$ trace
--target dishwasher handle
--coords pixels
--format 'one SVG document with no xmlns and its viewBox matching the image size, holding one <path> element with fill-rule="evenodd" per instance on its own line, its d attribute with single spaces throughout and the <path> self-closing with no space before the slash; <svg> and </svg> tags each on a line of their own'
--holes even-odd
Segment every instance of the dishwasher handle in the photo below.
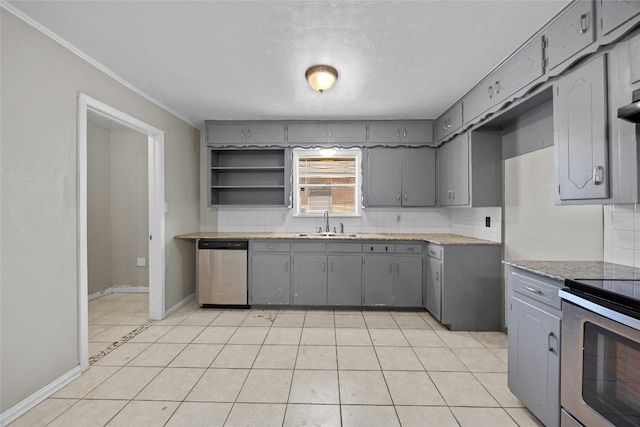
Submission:
<svg viewBox="0 0 640 427">
<path fill-rule="evenodd" d="M 205 250 L 247 250 L 248 248 L 248 241 L 226 241 L 214 239 L 200 239 L 198 243 L 198 249 Z"/>
</svg>

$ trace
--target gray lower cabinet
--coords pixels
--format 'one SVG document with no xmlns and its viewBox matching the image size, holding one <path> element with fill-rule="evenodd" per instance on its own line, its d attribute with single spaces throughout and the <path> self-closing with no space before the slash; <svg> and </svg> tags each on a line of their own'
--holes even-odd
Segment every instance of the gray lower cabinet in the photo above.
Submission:
<svg viewBox="0 0 640 427">
<path fill-rule="evenodd" d="M 557 200 L 559 205 L 565 200 L 605 199 L 609 197 L 610 175 L 608 154 L 606 60 L 606 55 L 602 55 L 561 78 L 557 83 L 554 99 L 554 119 L 555 145 L 557 164 L 556 178 L 558 187 Z"/>
<path fill-rule="evenodd" d="M 365 184 L 366 206 L 434 206 L 436 202 L 436 149 L 427 147 L 419 148 L 374 148 L 367 150 L 366 157 Z"/>
<path fill-rule="evenodd" d="M 547 427 L 558 427 L 560 423 L 560 350 L 561 317 L 560 300 L 557 294 L 563 283 L 511 267 L 508 279 L 509 286 L 508 385 L 513 394 Z"/>
<path fill-rule="evenodd" d="M 333 306 L 362 306 L 362 255 L 358 254 L 351 254 L 347 255 L 328 255 L 328 263 L 327 304 Z"/>
<path fill-rule="evenodd" d="M 249 286 L 251 304 L 278 305 L 291 305 L 291 259 L 290 255 L 291 245 L 290 241 L 250 241 L 249 249 L 250 265 Z"/>
<path fill-rule="evenodd" d="M 297 254 L 293 256 L 293 296 L 292 303 L 295 305 L 327 305 L 327 255 L 299 255 Z"/>
<path fill-rule="evenodd" d="M 428 244 L 427 249 L 429 258 L 426 288 L 427 309 L 443 324 L 451 330 L 484 331 L 497 331 L 502 329 L 502 274 L 501 267 L 502 249 L 500 245 L 444 245 Z"/>
<path fill-rule="evenodd" d="M 375 243 L 364 245 L 364 252 L 373 252 L 364 255 L 364 306 L 422 307 L 423 297 L 423 261 L 421 244 L 391 244 Z"/>
</svg>

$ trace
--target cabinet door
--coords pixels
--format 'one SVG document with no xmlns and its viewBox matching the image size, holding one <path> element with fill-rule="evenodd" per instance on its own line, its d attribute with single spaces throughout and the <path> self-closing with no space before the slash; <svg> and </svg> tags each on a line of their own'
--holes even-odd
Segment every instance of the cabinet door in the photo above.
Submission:
<svg viewBox="0 0 640 427">
<path fill-rule="evenodd" d="M 429 144 L 433 142 L 433 124 L 430 122 L 419 122 L 415 123 L 400 123 L 401 140 L 405 143 L 412 144 L 422 144 L 426 143 Z"/>
<path fill-rule="evenodd" d="M 443 139 L 447 136 L 456 131 L 463 125 L 463 117 L 462 102 L 458 102 L 443 114 L 436 122 L 436 139 L 439 141 Z"/>
<path fill-rule="evenodd" d="M 435 149 L 426 147 L 421 148 L 410 148 L 402 149 L 402 206 L 434 206 L 436 202 L 436 180 Z"/>
<path fill-rule="evenodd" d="M 527 408 L 547 426 L 558 426 L 560 409 L 559 393 L 560 387 L 560 362 L 559 353 L 561 320 L 560 319 L 517 298 L 511 298 L 510 307 L 508 346 L 509 359 L 508 364 L 508 384 L 510 389 Z"/>
<path fill-rule="evenodd" d="M 423 262 L 422 257 L 416 256 L 396 256 L 394 286 L 394 305 L 400 307 L 420 307 L 422 304 L 422 291 L 423 287 L 422 272 Z"/>
<path fill-rule="evenodd" d="M 493 106 L 495 102 L 494 99 L 494 76 L 490 76 L 469 92 L 463 99 L 464 107 L 464 124 L 468 123 L 476 118 Z"/>
<path fill-rule="evenodd" d="M 468 205 L 470 201 L 469 182 L 469 168 L 470 154 L 469 145 L 469 133 L 467 132 L 458 136 L 451 141 L 452 150 L 451 153 L 449 176 L 452 183 L 452 191 L 450 206 Z"/>
<path fill-rule="evenodd" d="M 246 135 L 247 143 L 252 144 L 261 145 L 284 144 L 285 140 L 284 123 L 249 123 L 246 129 Z"/>
<path fill-rule="evenodd" d="M 625 22 L 629 20 L 639 13 L 640 13 L 640 1 L 636 0 L 606 0 L 599 2 L 601 6 L 601 16 L 602 34 L 607 34 Z"/>
<path fill-rule="evenodd" d="M 369 142 L 374 143 L 396 143 L 401 141 L 401 131 L 400 127 L 397 123 L 391 122 L 369 122 Z"/>
<path fill-rule="evenodd" d="M 438 204 L 441 206 L 449 206 L 452 202 L 452 196 L 451 198 L 453 184 L 451 171 L 452 165 L 452 160 L 453 152 L 452 154 L 453 140 L 440 146 L 437 150 L 437 159 L 438 165 L 437 169 L 438 179 Z"/>
<path fill-rule="evenodd" d="M 221 146 L 237 144 L 243 144 L 246 140 L 246 132 L 244 124 L 209 124 L 207 127 L 207 145 L 214 146 Z"/>
<path fill-rule="evenodd" d="M 364 122 L 355 123 L 332 123 L 328 124 L 327 143 L 366 143 L 366 123 Z"/>
<path fill-rule="evenodd" d="M 327 124 L 305 123 L 292 123 L 288 125 L 288 139 L 289 143 L 322 143 L 327 141 Z"/>
<path fill-rule="evenodd" d="M 327 305 L 327 256 L 305 255 L 295 255 L 293 258 L 293 304 L 298 305 Z"/>
<path fill-rule="evenodd" d="M 595 41 L 593 2 L 590 0 L 580 0 L 553 22 L 544 33 L 547 40 L 547 57 L 548 61 L 547 68 L 552 69 L 591 44 Z"/>
<path fill-rule="evenodd" d="M 440 260 L 433 258 L 429 258 L 428 273 L 426 291 L 426 308 L 436 319 L 441 320 L 442 318 L 441 314 L 442 278 L 442 264 Z"/>
<path fill-rule="evenodd" d="M 577 69 L 559 80 L 556 87 L 557 92 L 554 98 L 554 117 L 556 157 L 557 161 L 559 194 L 561 200 L 598 199 L 609 197 L 608 147 L 607 134 L 607 96 L 605 74 L 606 63 L 604 55 Z"/>
<path fill-rule="evenodd" d="M 368 150 L 367 175 L 367 206 L 400 206 L 402 202 L 401 186 L 402 184 L 402 150 L 396 149 L 375 148 Z"/>
<path fill-rule="evenodd" d="M 253 254 L 251 260 L 251 286 L 252 304 L 290 304 L 290 256 L 282 254 Z"/>
<path fill-rule="evenodd" d="M 328 257 L 329 270 L 328 273 L 328 305 L 357 306 L 362 306 L 362 255 L 333 255 Z"/>
<path fill-rule="evenodd" d="M 494 86 L 495 96 L 495 102 L 501 102 L 539 77 L 543 75 L 542 46 L 541 38 L 536 38 L 531 41 L 513 57 L 506 62 L 496 73 Z"/>
<path fill-rule="evenodd" d="M 369 255 L 364 257 L 364 306 L 389 306 L 393 305 L 394 284 L 394 274 L 395 256 Z"/>
</svg>

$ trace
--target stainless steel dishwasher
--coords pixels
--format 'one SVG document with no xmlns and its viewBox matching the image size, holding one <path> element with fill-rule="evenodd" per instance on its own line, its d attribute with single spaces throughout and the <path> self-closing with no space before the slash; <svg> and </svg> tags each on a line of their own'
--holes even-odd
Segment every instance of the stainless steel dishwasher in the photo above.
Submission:
<svg viewBox="0 0 640 427">
<path fill-rule="evenodd" d="M 248 241 L 225 241 L 205 239 L 199 239 L 198 246 L 199 266 L 198 270 L 199 302 L 200 306 L 224 306 L 247 307 L 248 303 L 247 280 L 247 257 Z"/>
</svg>

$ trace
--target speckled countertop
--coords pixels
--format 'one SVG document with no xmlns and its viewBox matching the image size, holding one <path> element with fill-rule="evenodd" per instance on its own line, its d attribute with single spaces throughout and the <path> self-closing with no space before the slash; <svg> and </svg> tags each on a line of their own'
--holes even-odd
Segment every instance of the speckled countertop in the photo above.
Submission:
<svg viewBox="0 0 640 427">
<path fill-rule="evenodd" d="M 312 232 L 307 236 L 300 236 L 300 232 L 198 232 L 176 236 L 176 238 L 185 239 L 195 239 L 204 238 L 226 240 L 255 240 L 262 239 L 329 240 L 347 240 L 354 241 L 377 240 L 402 241 L 412 241 L 429 242 L 444 245 L 502 245 L 500 243 L 457 235 L 451 234 L 432 234 L 428 233 L 422 234 L 398 233 L 356 233 L 356 237 L 348 237 L 351 233 L 345 233 L 344 237 L 339 234 L 331 237 L 322 237 L 314 236 Z"/>
<path fill-rule="evenodd" d="M 544 276 L 557 280 L 574 279 L 600 279 L 635 280 L 640 279 L 640 269 L 622 265 L 599 261 L 534 261 L 519 260 L 515 261 L 503 261 L 503 263 L 509 265 Z"/>
</svg>

